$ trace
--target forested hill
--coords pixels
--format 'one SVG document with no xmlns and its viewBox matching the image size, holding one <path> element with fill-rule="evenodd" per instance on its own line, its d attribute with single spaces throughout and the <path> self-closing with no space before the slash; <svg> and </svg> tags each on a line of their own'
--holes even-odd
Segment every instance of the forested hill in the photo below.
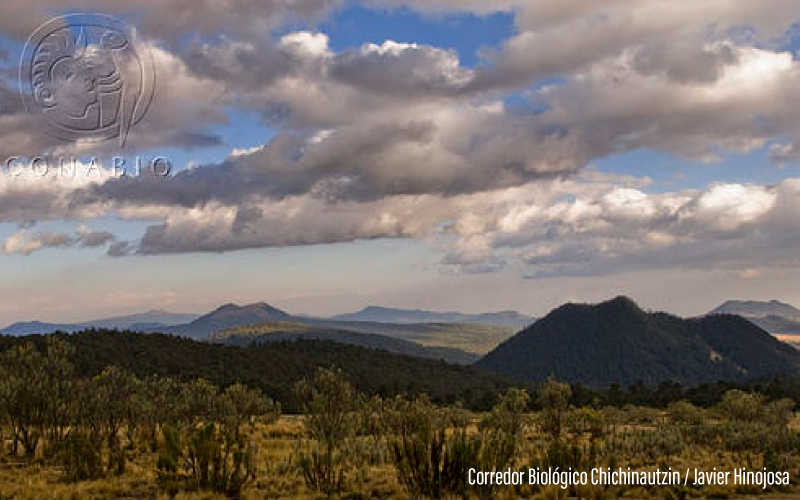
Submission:
<svg viewBox="0 0 800 500">
<path fill-rule="evenodd" d="M 598 305 L 568 304 L 557 309 L 500 346 L 479 362 L 478 366 L 522 380 L 538 381 L 552 375 L 562 380 L 600 387 L 615 383 L 628 384 L 638 381 L 653 385 L 666 380 L 692 384 L 722 380 L 743 380 L 767 378 L 780 374 L 796 375 L 800 369 L 800 352 L 778 341 L 760 328 L 738 316 L 718 315 L 692 319 L 683 319 L 664 313 L 647 313 L 628 298 L 620 297 Z"/>
<path fill-rule="evenodd" d="M 492 405 L 498 393 L 511 385 L 504 377 L 482 372 L 472 367 L 451 365 L 443 362 L 416 358 L 327 341 L 292 341 L 242 347 L 215 345 L 167 335 L 93 330 L 74 334 L 55 334 L 75 347 L 73 361 L 79 376 L 90 377 L 98 374 L 107 366 L 116 365 L 142 378 L 154 375 L 169 376 L 186 379 L 203 378 L 223 387 L 238 382 L 257 388 L 283 404 L 290 411 L 295 408 L 293 389 L 296 382 L 313 376 L 319 367 L 340 367 L 352 380 L 358 389 L 366 393 L 387 396 L 398 394 L 428 394 L 435 402 L 448 404 L 460 401 L 473 409 L 486 409 Z M 0 352 L 27 342 L 33 342 L 40 350 L 44 350 L 47 336 L 0 337 Z"/>
</svg>

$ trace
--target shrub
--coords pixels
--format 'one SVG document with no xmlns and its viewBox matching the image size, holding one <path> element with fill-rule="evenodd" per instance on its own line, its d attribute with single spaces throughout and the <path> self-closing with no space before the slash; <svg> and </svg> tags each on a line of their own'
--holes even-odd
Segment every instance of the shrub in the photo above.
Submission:
<svg viewBox="0 0 800 500">
<path fill-rule="evenodd" d="M 329 496 L 336 492 L 345 491 L 347 482 L 346 472 L 350 464 L 344 451 L 335 448 L 317 443 L 312 444 L 308 443 L 304 450 L 296 450 L 296 464 L 307 486 L 313 490 L 321 492 Z"/>
<path fill-rule="evenodd" d="M 436 407 L 426 398 L 422 397 L 412 401 L 396 398 L 389 406 L 386 417 L 390 430 L 389 445 L 399 481 L 410 495 L 440 498 L 448 494 L 462 494 L 466 488 L 466 475 L 470 467 L 481 466 L 477 463 L 481 450 L 481 442 L 479 437 L 468 435 L 465 421 L 458 411 Z M 491 455 L 487 453 L 486 459 L 490 460 Z"/>
<path fill-rule="evenodd" d="M 446 494 L 458 494 L 463 493 L 467 471 L 476 464 L 474 460 L 478 453 L 478 441 L 469 438 L 463 429 L 457 431 L 448 438 L 446 429 L 434 429 L 426 426 L 411 434 L 401 436 L 393 443 L 392 450 L 399 481 L 412 496 L 422 496 L 439 499 Z"/>
<path fill-rule="evenodd" d="M 103 466 L 101 456 L 101 451 L 98 447 L 95 442 L 79 431 L 74 431 L 69 433 L 66 439 L 61 443 L 59 455 L 60 461 L 64 468 L 65 477 L 68 482 L 77 482 L 96 479 L 103 475 Z"/>
<path fill-rule="evenodd" d="M 667 411 L 672 422 L 681 424 L 694 425 L 700 425 L 704 420 L 705 415 L 702 409 L 698 408 L 691 403 L 686 401 L 678 401 L 669 405 Z"/>
<path fill-rule="evenodd" d="M 277 419 L 278 406 L 258 392 L 234 384 L 221 395 L 212 384 L 198 380 L 184 387 L 184 398 L 180 403 L 187 413 L 177 420 L 188 421 L 182 432 L 171 425 L 162 426 L 163 443 L 160 448 L 157 466 L 161 488 L 175 494 L 180 489 L 209 491 L 224 494 L 231 498 L 239 498 L 245 486 L 256 478 L 257 468 L 255 463 L 257 450 L 248 437 L 252 429 L 253 419 L 262 412 L 261 418 L 268 420 Z"/>
<path fill-rule="evenodd" d="M 312 381 L 303 380 L 296 387 L 296 393 L 305 413 L 304 424 L 306 432 L 312 441 L 296 450 L 296 463 L 308 487 L 329 496 L 346 488 L 348 471 L 351 460 L 346 452 L 348 443 L 356 436 L 359 402 L 359 396 L 352 385 L 344 376 L 340 370 L 320 369 Z"/>
<path fill-rule="evenodd" d="M 763 396 L 756 394 L 752 394 L 737 390 L 732 390 L 725 393 L 720 404 L 720 409 L 722 413 L 732 421 L 746 421 L 753 422 L 759 420 L 763 403 Z"/>
<path fill-rule="evenodd" d="M 571 396 L 571 387 L 567 384 L 558 382 L 551 378 L 549 378 L 540 391 L 538 399 L 539 404 L 542 408 L 542 412 L 540 416 L 540 426 L 543 431 L 554 437 L 558 437 L 563 433 L 565 416 Z"/>
</svg>

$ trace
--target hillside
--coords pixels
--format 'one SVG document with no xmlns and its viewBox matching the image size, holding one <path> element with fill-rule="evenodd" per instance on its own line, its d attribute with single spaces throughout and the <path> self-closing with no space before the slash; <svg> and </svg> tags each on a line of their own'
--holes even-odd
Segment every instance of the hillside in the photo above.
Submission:
<svg viewBox="0 0 800 500">
<path fill-rule="evenodd" d="M 79 331 L 86 328 L 79 324 L 67 324 L 47 323 L 39 321 L 30 321 L 28 322 L 20 322 L 12 324 L 0 330 L 0 335 L 13 336 L 20 336 L 44 334 L 50 333 L 58 331 L 68 333 Z"/>
<path fill-rule="evenodd" d="M 329 328 L 345 330 L 368 334 L 375 334 L 388 336 L 416 343 L 428 347 L 439 347 L 457 349 L 475 354 L 484 355 L 504 341 L 513 336 L 517 330 L 512 328 L 475 324 L 430 323 L 400 324 L 353 321 L 338 321 L 307 318 L 295 318 L 295 321 L 319 328 Z"/>
<path fill-rule="evenodd" d="M 281 310 L 264 303 L 257 303 L 243 306 L 232 304 L 227 304 L 209 313 L 202 316 L 187 324 L 158 329 L 157 333 L 165 333 L 197 339 L 204 339 L 220 331 L 233 327 L 264 323 L 288 321 L 292 321 L 292 316 Z"/>
<path fill-rule="evenodd" d="M 194 314 L 176 313 L 160 310 L 153 310 L 147 312 L 109 318 L 93 320 L 72 324 L 49 323 L 37 321 L 15 323 L 0 330 L 0 335 L 8 335 L 15 336 L 51 333 L 57 331 L 69 333 L 84 330 L 88 328 L 117 329 L 129 329 L 137 331 L 162 328 L 191 322 L 198 316 Z"/>
<path fill-rule="evenodd" d="M 568 304 L 560 307 L 500 346 L 478 362 L 477 366 L 522 380 L 537 381 L 552 375 L 563 380 L 601 386 L 613 383 L 629 384 L 638 381 L 654 384 L 667 380 L 686 383 L 752 379 L 781 374 L 797 374 L 800 369 L 800 353 L 775 339 L 766 332 L 741 317 L 729 315 L 717 315 L 687 320 L 663 313 L 646 313 L 628 298 L 620 297 L 597 305 Z"/>
<path fill-rule="evenodd" d="M 793 321 L 800 322 L 800 310 L 789 304 L 775 300 L 769 301 L 750 301 L 730 300 L 711 311 L 709 314 L 733 314 L 742 316 L 748 318 L 764 318 L 772 316 L 780 317 Z"/>
<path fill-rule="evenodd" d="M 770 315 L 770 316 L 755 318 L 747 318 L 747 319 L 761 328 L 776 336 L 800 336 L 800 321 L 795 321 L 779 316 Z"/>
<path fill-rule="evenodd" d="M 428 393 L 436 402 L 449 403 L 460 401 L 473 408 L 485 408 L 493 402 L 497 393 L 510 385 L 506 379 L 465 366 L 452 365 L 439 361 L 422 359 L 332 342 L 304 341 L 269 343 L 247 347 L 232 347 L 198 342 L 169 335 L 120 332 L 89 331 L 61 337 L 75 347 L 73 362 L 80 377 L 94 376 L 110 365 L 116 365 L 142 378 L 154 375 L 172 376 L 187 379 L 204 378 L 221 386 L 239 382 L 258 388 L 282 403 L 289 410 L 296 409 L 293 388 L 296 381 L 313 376 L 319 367 L 339 366 L 362 392 L 389 396 L 400 393 L 411 394 Z M 0 337 L 0 352 L 30 340 L 43 350 L 47 336 Z"/>
<path fill-rule="evenodd" d="M 386 323 L 367 321 L 349 321 L 301 316 L 295 316 L 262 302 L 243 306 L 228 304 L 201 316 L 153 311 L 146 313 L 74 324 L 62 324 L 39 322 L 16 323 L 0 331 L 0 335 L 16 336 L 53 333 L 57 331 L 71 333 L 91 328 L 127 330 L 149 333 L 162 333 L 200 340 L 204 340 L 225 329 L 257 324 L 280 323 L 296 323 L 319 329 L 345 331 L 373 335 L 384 335 L 430 348 L 444 349 L 434 356 L 439 357 L 449 349 L 468 353 L 449 352 L 448 360 L 462 362 L 473 359 L 475 355 L 483 355 L 517 332 L 518 328 L 506 327 L 475 323 Z"/>
<path fill-rule="evenodd" d="M 522 328 L 533 322 L 533 318 L 521 314 L 515 311 L 504 311 L 492 313 L 472 314 L 465 314 L 458 312 L 437 312 L 370 306 L 358 312 L 338 315 L 330 319 L 338 321 L 349 321 L 372 322 L 402 324 L 431 323 L 483 324 L 493 326 L 516 328 Z"/>
<path fill-rule="evenodd" d="M 229 304 L 198 318 L 191 323 L 164 328 L 153 328 L 146 331 L 183 336 L 199 340 L 209 338 L 213 335 L 226 329 L 250 325 L 276 323 L 291 323 L 309 326 L 315 329 L 334 330 L 392 337 L 428 347 L 452 349 L 483 355 L 514 334 L 515 330 L 511 328 L 476 324 L 442 324 L 438 323 L 400 324 L 357 321 L 343 321 L 292 315 L 264 303 L 242 306 Z"/>
<path fill-rule="evenodd" d="M 350 331 L 320 328 L 296 323 L 279 322 L 262 324 L 226 329 L 211 336 L 210 340 L 214 343 L 233 346 L 246 346 L 260 343 L 305 340 L 319 340 L 336 342 L 373 349 L 383 350 L 394 353 L 422 358 L 441 360 L 449 363 L 466 365 L 474 363 L 480 356 L 455 349 L 436 347 L 427 347 L 411 342 L 383 335 L 358 333 Z"/>
<path fill-rule="evenodd" d="M 800 335 L 800 310 L 789 304 L 775 300 L 769 301 L 742 301 L 732 300 L 726 302 L 713 310 L 708 315 L 723 314 L 733 314 L 741 316 L 773 335 L 780 336 Z"/>
</svg>

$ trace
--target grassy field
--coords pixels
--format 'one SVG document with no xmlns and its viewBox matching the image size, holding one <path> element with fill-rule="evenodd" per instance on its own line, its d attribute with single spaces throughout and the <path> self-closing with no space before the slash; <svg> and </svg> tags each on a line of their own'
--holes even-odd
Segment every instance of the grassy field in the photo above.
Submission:
<svg viewBox="0 0 800 500">
<path fill-rule="evenodd" d="M 240 382 L 222 388 L 202 379 L 183 380 L 165 377 L 139 378 L 112 365 L 92 378 L 75 377 L 69 360 L 70 346 L 52 338 L 44 354 L 31 345 L 22 345 L 0 355 L 0 500 L 224 499 L 406 499 L 410 498 L 515 499 L 611 498 L 718 499 L 771 495 L 800 497 L 796 482 L 800 469 L 800 424 L 794 400 L 731 388 L 706 409 L 677 398 L 659 408 L 604 403 L 598 398 L 575 404 L 572 386 L 550 379 L 528 392 L 513 387 L 502 392 L 489 412 L 474 412 L 459 405 L 439 406 L 425 396 L 383 396 L 360 392 L 340 368 L 322 368 L 293 386 L 300 415 L 282 415 L 278 403 Z M 637 471 L 732 471 L 739 468 L 785 474 L 793 480 L 768 486 L 735 484 L 697 485 L 693 481 L 666 486 L 568 484 L 527 484 L 528 470 L 590 473 L 597 468 Z M 469 484 L 470 473 L 523 470 L 525 480 L 514 486 Z"/>
<path fill-rule="evenodd" d="M 673 434 L 676 428 L 667 412 L 641 408 L 607 411 L 602 436 L 593 440 L 590 429 L 580 435 L 566 434 L 563 439 L 567 446 L 577 446 L 587 463 L 582 465 L 606 466 L 614 452 L 621 466 L 645 469 L 668 466 L 674 469 L 697 468 L 728 470 L 748 464 L 756 468 L 763 466 L 763 458 L 758 452 L 745 450 L 733 452 L 722 446 L 687 444 Z M 28 462 L 7 455 L 0 459 L 0 500 L 33 500 L 182 499 L 186 500 L 225 499 L 225 495 L 199 491 L 167 492 L 160 486 L 156 466 L 157 454 L 128 450 L 129 462 L 124 475 L 74 483 L 65 482 L 63 468 L 36 460 Z M 257 448 L 257 475 L 243 491 L 242 499 L 313 499 L 326 497 L 307 486 L 296 464 L 296 451 L 307 439 L 303 416 L 284 416 L 272 423 L 256 425 L 250 436 Z M 669 499 L 692 498 L 702 499 L 751 498 L 775 499 L 800 498 L 800 489 L 794 487 L 780 490 L 730 486 L 702 487 L 579 487 L 563 490 L 556 488 L 498 487 L 488 497 L 501 499 L 524 498 L 551 499 L 568 498 L 662 498 Z M 410 495 L 399 482 L 385 441 L 366 436 L 357 439 L 354 445 L 362 455 L 348 472 L 348 488 L 332 497 L 339 498 L 409 499 Z M 553 437 L 536 425 L 526 425 L 515 458 L 515 466 L 519 468 L 542 461 L 552 449 Z M 800 465 L 797 455 L 789 454 L 786 463 L 794 479 Z M 477 424 L 485 415 L 469 415 L 471 432 L 477 432 Z M 528 422 L 542 421 L 542 413 L 525 415 Z M 793 416 L 791 426 L 795 431 L 800 428 L 800 419 Z M 581 412 L 575 411 L 569 418 L 579 421 Z M 597 456 L 591 456 L 593 446 L 597 448 Z"/>
</svg>

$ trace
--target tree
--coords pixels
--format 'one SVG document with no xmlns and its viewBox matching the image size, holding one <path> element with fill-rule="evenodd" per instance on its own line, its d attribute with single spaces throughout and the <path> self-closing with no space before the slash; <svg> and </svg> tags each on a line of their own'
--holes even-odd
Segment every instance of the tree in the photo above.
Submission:
<svg viewBox="0 0 800 500">
<path fill-rule="evenodd" d="M 89 429 L 90 435 L 95 436 L 95 443 L 99 446 L 106 445 L 109 451 L 107 466 L 107 470 L 116 474 L 124 474 L 125 466 L 125 454 L 120 437 L 121 430 L 127 425 L 134 425 L 132 414 L 136 413 L 135 396 L 143 390 L 141 382 L 132 375 L 114 366 L 110 366 L 95 378 L 82 384 L 81 417 L 79 421 Z"/>
<path fill-rule="evenodd" d="M 463 495 L 467 486 L 464 479 L 470 466 L 484 470 L 484 459 L 495 458 L 489 453 L 482 455 L 480 436 L 469 436 L 467 432 L 467 421 L 453 409 L 436 407 L 424 396 L 411 401 L 398 397 L 388 405 L 385 419 L 389 424 L 390 431 L 389 444 L 399 481 L 412 497 L 442 498 L 447 495 Z"/>
<path fill-rule="evenodd" d="M 704 416 L 703 410 L 686 401 L 678 401 L 669 405 L 667 411 L 672 422 L 685 424 L 696 425 L 702 423 Z"/>
<path fill-rule="evenodd" d="M 340 370 L 328 369 L 319 369 L 313 380 L 303 380 L 296 385 L 296 393 L 305 414 L 304 424 L 307 434 L 317 443 L 306 450 L 298 452 L 298 464 L 308 486 L 329 496 L 345 488 L 348 459 L 345 450 L 346 443 L 355 436 L 360 396 Z"/>
<path fill-rule="evenodd" d="M 725 393 L 720 404 L 720 408 L 723 414 L 733 421 L 740 421 L 753 422 L 758 420 L 760 416 L 763 403 L 763 397 L 759 394 L 753 394 L 734 389 Z"/>
<path fill-rule="evenodd" d="M 506 434 L 517 439 L 527 421 L 526 416 L 531 400 L 530 396 L 525 390 L 519 389 L 510 389 L 482 422 L 482 427 L 492 427 L 501 430 Z"/>
<path fill-rule="evenodd" d="M 558 382 L 550 377 L 541 389 L 538 396 L 538 401 L 542 409 L 540 425 L 544 431 L 550 434 L 554 437 L 559 437 L 562 433 L 564 426 L 564 420 L 565 414 L 568 408 L 571 395 L 571 390 L 568 384 Z"/>
<path fill-rule="evenodd" d="M 237 440 L 241 440 L 244 427 L 253 424 L 255 419 L 260 419 L 264 421 L 274 421 L 280 413 L 280 405 L 263 395 L 260 391 L 246 387 L 240 383 L 236 383 L 228 388 L 219 398 L 217 413 L 219 423 L 227 427 L 234 433 Z"/>
<path fill-rule="evenodd" d="M 40 353 L 31 342 L 12 349 L 0 355 L 0 407 L 5 408 L 5 416 L 12 433 L 15 454 L 21 443 L 24 453 L 29 457 L 34 455 L 41 441 L 45 440 L 48 454 L 55 449 L 64 437 L 70 421 L 70 416 L 73 408 L 72 393 L 72 382 L 73 368 L 69 361 L 70 347 L 56 338 L 48 338 L 45 354 Z"/>
</svg>

